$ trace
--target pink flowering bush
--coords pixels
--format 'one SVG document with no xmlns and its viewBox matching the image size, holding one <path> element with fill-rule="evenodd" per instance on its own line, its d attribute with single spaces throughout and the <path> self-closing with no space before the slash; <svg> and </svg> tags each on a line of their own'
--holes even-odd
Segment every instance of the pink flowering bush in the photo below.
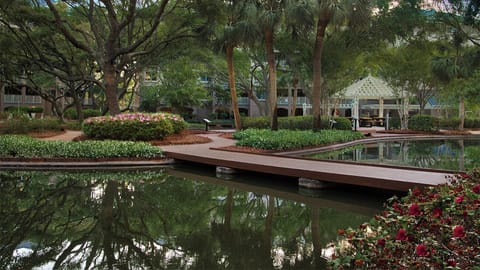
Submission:
<svg viewBox="0 0 480 270">
<path fill-rule="evenodd" d="M 172 134 L 181 132 L 186 126 L 186 124 L 182 117 L 174 114 L 164 113 L 156 113 L 152 114 L 142 113 L 128 113 L 113 116 L 92 117 L 85 120 L 82 125 L 82 130 L 88 137 L 96 139 L 130 140 L 135 141 L 145 141 L 157 139 L 163 139 L 164 137 Z"/>
<path fill-rule="evenodd" d="M 339 230 L 339 238 L 335 254 L 330 262 L 330 266 L 336 269 L 479 269 L 480 261 L 480 170 L 477 169 L 467 174 L 458 175 L 449 180 L 447 184 L 429 188 L 423 190 L 415 189 L 411 190 L 407 196 L 401 199 L 394 197 L 389 200 L 385 209 L 382 214 L 378 215 L 368 224 L 363 224 L 357 229 Z"/>
</svg>

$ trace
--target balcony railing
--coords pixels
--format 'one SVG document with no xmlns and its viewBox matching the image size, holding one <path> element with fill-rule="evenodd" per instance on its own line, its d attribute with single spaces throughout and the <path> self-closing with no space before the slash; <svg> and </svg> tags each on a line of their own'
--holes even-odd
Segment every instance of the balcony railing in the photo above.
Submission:
<svg viewBox="0 0 480 270">
<path fill-rule="evenodd" d="M 4 94 L 4 103 L 7 104 L 40 104 L 42 103 L 42 99 L 40 96 L 26 95 L 24 97 L 24 103 L 22 100 L 22 95 L 10 95 L 6 94 L 5 96 Z"/>
<path fill-rule="evenodd" d="M 289 103 L 289 97 L 279 97 L 277 100 L 277 104 L 282 105 L 288 105 Z M 308 101 L 307 97 L 297 97 L 297 105 L 303 105 L 304 103 L 309 104 L 309 99 Z M 292 96 L 292 100 L 293 102 L 293 98 Z"/>
<path fill-rule="evenodd" d="M 41 104 L 42 102 L 42 98 L 40 96 L 26 95 L 25 98 L 25 103 L 28 104 Z"/>
<path fill-rule="evenodd" d="M 20 95 L 4 95 L 4 103 L 9 104 L 20 104 L 22 101 L 22 96 Z"/>
<path fill-rule="evenodd" d="M 288 97 L 279 97 L 277 100 L 277 104 L 280 105 L 288 105 L 289 103 Z M 298 97 L 297 100 L 297 105 L 310 104 L 310 103 L 307 97 Z M 250 101 L 251 100 L 247 97 L 239 97 L 238 100 L 238 104 L 241 105 L 248 105 Z M 264 99 L 260 99 L 261 101 L 265 101 Z"/>
</svg>

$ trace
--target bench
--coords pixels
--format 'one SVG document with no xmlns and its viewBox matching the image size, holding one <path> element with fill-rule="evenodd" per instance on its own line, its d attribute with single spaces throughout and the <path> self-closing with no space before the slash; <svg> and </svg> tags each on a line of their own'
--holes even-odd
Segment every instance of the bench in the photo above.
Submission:
<svg viewBox="0 0 480 270">
<path fill-rule="evenodd" d="M 222 128 L 234 128 L 234 124 L 232 120 L 214 120 L 205 119 L 201 120 L 205 123 L 205 130 L 208 131 L 209 127 Z"/>
</svg>

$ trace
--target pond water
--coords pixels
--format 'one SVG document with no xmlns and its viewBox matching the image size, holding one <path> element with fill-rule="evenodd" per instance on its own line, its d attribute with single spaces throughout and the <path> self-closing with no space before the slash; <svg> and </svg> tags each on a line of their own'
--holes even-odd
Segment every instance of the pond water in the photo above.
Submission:
<svg viewBox="0 0 480 270">
<path fill-rule="evenodd" d="M 3 194 L 1 202 L 0 269 L 324 269 L 325 263 L 320 254 L 328 243 L 336 239 L 337 229 L 356 226 L 367 221 L 381 209 L 382 204 L 390 195 L 380 192 L 351 190 L 347 187 L 314 192 L 301 190 L 288 179 L 271 176 L 260 176 L 244 174 L 230 179 L 217 178 L 209 169 L 188 166 L 183 168 L 116 172 L 0 171 L 0 185 Z"/>
<path fill-rule="evenodd" d="M 468 170 L 480 166 L 480 139 L 433 139 L 423 140 L 405 140 L 383 141 L 374 143 L 362 144 L 330 152 L 316 153 L 312 153 L 303 156 L 308 158 L 349 161 L 361 163 L 368 163 L 388 165 L 403 166 L 460 171 Z"/>
</svg>

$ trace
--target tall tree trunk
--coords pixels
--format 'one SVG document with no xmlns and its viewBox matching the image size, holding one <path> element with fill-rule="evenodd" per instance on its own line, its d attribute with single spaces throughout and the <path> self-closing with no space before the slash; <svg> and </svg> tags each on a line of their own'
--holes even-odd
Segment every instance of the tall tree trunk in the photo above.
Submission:
<svg viewBox="0 0 480 270">
<path fill-rule="evenodd" d="M 228 70 L 229 84 L 231 99 L 231 108 L 233 112 L 236 131 L 241 129 L 241 122 L 238 104 L 238 100 L 237 95 L 235 81 L 235 73 L 234 69 L 233 58 L 234 46 L 230 45 L 227 45 L 226 49 L 226 53 Z"/>
<path fill-rule="evenodd" d="M 269 68 L 269 89 L 268 93 L 269 101 L 269 115 L 271 118 L 271 130 L 278 130 L 277 104 L 277 95 L 276 72 L 276 68 L 274 51 L 273 42 L 274 36 L 273 29 L 269 29 L 265 31 L 265 39 L 267 60 Z"/>
<path fill-rule="evenodd" d="M 463 96 L 460 97 L 459 106 L 459 120 L 460 118 L 459 130 L 463 130 L 464 129 L 465 117 L 465 104 Z"/>
<path fill-rule="evenodd" d="M 113 243 L 113 232 L 114 214 L 114 210 L 115 198 L 117 193 L 118 185 L 115 181 L 108 181 L 107 185 L 105 189 L 105 194 L 101 205 L 100 222 L 103 235 L 103 246 L 109 269 L 112 269 L 115 262 L 115 259 Z"/>
<path fill-rule="evenodd" d="M 291 115 L 294 116 L 296 115 L 296 109 L 298 97 L 298 81 L 299 83 L 298 75 L 299 74 L 295 73 L 295 78 L 294 76 L 292 87 L 293 85 L 293 97 L 291 111 Z"/>
<path fill-rule="evenodd" d="M 264 104 L 261 103 L 258 98 L 255 94 L 253 90 L 253 82 L 250 87 L 247 91 L 247 94 L 250 100 L 252 100 L 256 105 L 258 109 L 261 116 L 267 115 L 266 114 L 265 112 L 265 108 Z"/>
<path fill-rule="evenodd" d="M 105 92 L 107 107 L 109 111 L 110 115 L 115 115 L 120 114 L 120 109 L 118 101 L 117 90 L 116 76 L 115 72 L 115 68 L 114 64 L 110 63 L 105 63 L 104 66 L 104 82 Z"/>
<path fill-rule="evenodd" d="M 264 247 L 263 253 L 264 251 L 265 256 L 269 256 L 271 254 L 272 246 L 272 240 L 273 224 L 273 220 L 275 208 L 275 197 L 271 196 L 268 196 L 267 205 L 267 214 L 265 218 L 265 229 L 263 233 L 263 249 Z"/>
<path fill-rule="evenodd" d="M 0 112 L 3 112 L 4 110 L 4 83 L 0 81 Z"/>
<path fill-rule="evenodd" d="M 228 191 L 226 201 L 224 208 L 225 214 L 224 222 L 225 230 L 229 231 L 227 232 L 230 233 L 231 233 L 231 222 L 233 214 L 233 201 L 234 203 L 233 196 L 233 190 L 229 188 Z"/>
<path fill-rule="evenodd" d="M 84 118 L 83 110 L 82 107 L 83 99 L 77 96 L 74 100 L 75 109 L 77 113 L 77 117 L 80 122 L 83 122 Z"/>
<path fill-rule="evenodd" d="M 322 258 L 322 249 L 326 247 L 327 246 L 323 244 L 321 240 L 320 219 L 320 210 L 312 207 L 311 212 L 311 232 L 313 247 L 313 253 L 315 266 L 319 269 L 324 269 L 326 265 L 325 266 L 325 262 Z"/>
<path fill-rule="evenodd" d="M 320 16 L 317 22 L 316 38 L 314 47 L 313 66 L 313 75 L 312 98 L 313 130 L 315 131 L 319 131 L 321 127 L 321 116 L 320 103 L 322 88 L 322 67 L 321 60 L 323 49 L 325 33 L 326 28 L 329 22 L 329 16 L 327 12 L 321 12 Z"/>
</svg>

